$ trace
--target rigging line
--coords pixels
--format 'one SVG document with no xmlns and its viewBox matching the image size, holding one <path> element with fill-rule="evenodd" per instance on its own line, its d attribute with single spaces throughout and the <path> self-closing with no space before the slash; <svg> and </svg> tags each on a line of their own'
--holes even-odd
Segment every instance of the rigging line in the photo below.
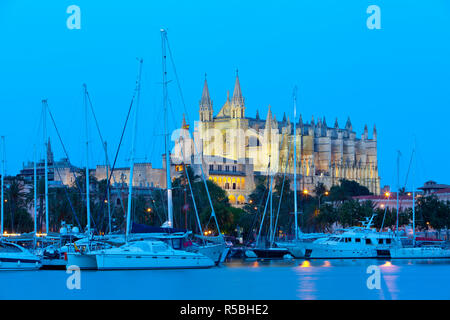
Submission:
<svg viewBox="0 0 450 320">
<path fill-rule="evenodd" d="M 195 200 L 193 191 L 189 175 L 187 169 L 186 163 L 183 160 L 184 170 L 185 168 L 185 173 L 188 182 L 191 195 L 194 208 L 195 209 L 196 217 L 199 229 L 201 235 L 203 235 L 203 231 L 199 216 L 196 203 Z M 181 152 L 182 159 L 184 158 L 183 149 L 183 148 L 184 145 L 180 148 Z M 184 137 L 182 137 L 183 143 L 184 144 Z"/>
<path fill-rule="evenodd" d="M 34 145 L 33 150 L 35 149 L 40 136 L 40 133 L 43 114 L 42 116 L 43 111 L 41 107 L 39 122 L 37 123 L 35 123 L 34 131 L 32 132 L 35 132 L 34 136 Z M 30 145 L 33 144 L 33 139 L 30 139 L 29 142 L 27 149 L 26 147 L 26 151 L 27 153 L 30 148 Z M 33 152 L 33 157 L 32 155 L 33 161 L 33 162 L 35 161 L 34 158 L 34 150 Z M 25 157 L 25 158 L 29 159 L 27 154 Z"/>
<path fill-rule="evenodd" d="M 406 190 L 406 186 L 407 184 L 408 178 L 412 163 L 413 157 L 415 151 L 413 148 L 411 155 L 410 161 L 408 166 L 408 170 L 407 170 L 404 186 Z"/>
<path fill-rule="evenodd" d="M 75 183 L 81 195 L 82 194 L 83 194 L 77 178 L 73 169 L 74 169 L 69 157 L 68 153 L 66 149 L 59 131 L 56 125 L 56 123 L 53 117 L 53 115 L 47 103 L 47 109 L 53 124 L 58 137 L 61 144 L 64 152 L 69 163 L 70 172 L 72 173 Z"/>
<path fill-rule="evenodd" d="M 269 189 L 269 181 L 270 181 L 267 177 L 267 186 L 261 196 L 259 203 L 257 207 L 257 211 L 252 222 L 252 225 L 247 234 L 247 239 L 248 241 L 250 237 L 253 229 L 258 219 L 259 214 L 260 212 L 261 206 L 264 200 L 266 194 L 266 190 L 268 193 Z M 269 174 L 269 164 L 268 166 L 266 178 Z"/>
<path fill-rule="evenodd" d="M 111 171 L 107 180 L 107 187 L 108 187 L 110 187 L 111 177 L 113 174 L 116 164 L 118 157 L 118 156 L 123 139 L 127 125 L 132 108 L 136 94 L 137 88 L 134 91 L 130 104 L 125 121 L 122 131 L 118 146 L 116 152 L 113 164 Z M 107 196 L 107 188 L 102 199 L 99 212 L 103 212 L 104 202 Z M 103 220 L 103 215 L 101 215 L 102 217 L 102 222 Z M 133 182 L 128 182 L 131 183 Z"/>
<path fill-rule="evenodd" d="M 291 144 L 289 144 L 287 158 L 285 168 L 282 185 L 280 197 L 279 201 L 278 206 L 277 214 L 274 227 L 276 231 L 276 229 L 280 210 L 283 196 L 285 182 L 288 165 L 289 161 L 289 157 L 291 148 Z M 274 242 L 274 238 L 275 232 L 274 231 L 271 241 L 272 244 Z M 281 143 L 282 146 L 283 142 L 283 140 Z M 282 141 L 284 137 L 283 135 L 282 139 Z M 296 138 L 295 136 L 294 134 L 294 138 Z"/>
<path fill-rule="evenodd" d="M 270 183 L 270 187 L 268 195 L 265 206 L 263 216 L 261 222 L 260 227 L 256 241 L 255 247 L 259 246 L 258 245 L 259 240 L 263 226 L 266 212 L 267 212 L 267 209 L 268 203 L 272 193 L 272 181 L 273 183 L 272 177 L 274 176 L 271 176 Z"/>
<path fill-rule="evenodd" d="M 174 62 L 169 43 L 167 35 L 165 32 L 164 37 L 169 53 L 169 54 L 176 79 L 177 85 L 180 92 L 180 96 L 182 100 L 183 105 L 187 117 L 188 123 L 190 123 L 189 118 L 184 101 L 184 98 L 182 94 L 181 87 Z M 211 198 L 207 185 L 203 168 L 203 157 L 200 158 L 202 162 L 200 166 L 201 172 L 202 177 L 208 198 L 211 208 L 211 214 L 214 218 L 219 235 L 220 237 L 221 235 L 220 228 L 217 219 Z M 197 152 L 195 144 L 194 137 L 193 137 L 195 153 L 197 154 Z"/>
<path fill-rule="evenodd" d="M 74 217 L 80 229 L 81 231 L 82 229 L 81 225 L 77 216 L 71 200 L 69 195 L 67 191 L 67 187 L 66 184 L 63 183 L 63 189 L 67 198 L 68 201 L 71 208 L 72 214 Z M 56 166 L 55 168 L 60 179 L 62 182 L 62 178 L 58 167 Z"/>
<path fill-rule="evenodd" d="M 169 53 L 169 57 L 171 62 L 175 77 L 177 85 L 179 92 L 180 98 L 182 102 L 185 113 L 187 118 L 187 122 L 190 123 L 189 119 L 189 115 L 187 112 L 187 110 L 185 102 L 184 97 L 178 75 L 172 53 L 168 38 L 166 33 L 165 40 L 166 38 L 167 48 Z"/>
</svg>

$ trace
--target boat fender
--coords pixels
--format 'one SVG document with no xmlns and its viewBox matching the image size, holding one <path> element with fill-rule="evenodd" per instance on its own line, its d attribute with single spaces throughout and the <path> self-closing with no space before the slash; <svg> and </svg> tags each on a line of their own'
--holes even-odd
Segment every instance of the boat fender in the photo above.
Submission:
<svg viewBox="0 0 450 320">
<path fill-rule="evenodd" d="M 257 256 L 253 250 L 246 250 L 245 252 L 245 256 L 249 258 L 257 258 Z"/>
</svg>

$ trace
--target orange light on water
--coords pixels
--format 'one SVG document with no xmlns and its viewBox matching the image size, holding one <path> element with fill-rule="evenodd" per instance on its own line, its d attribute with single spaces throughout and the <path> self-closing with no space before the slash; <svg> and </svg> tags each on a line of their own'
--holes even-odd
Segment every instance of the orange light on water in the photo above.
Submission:
<svg viewBox="0 0 450 320">
<path fill-rule="evenodd" d="M 391 262 L 390 261 L 386 261 L 385 264 L 384 264 L 379 267 L 392 267 L 393 266 Z"/>
<path fill-rule="evenodd" d="M 323 267 L 331 267 L 331 265 L 329 261 L 325 261 L 323 265 Z"/>
<path fill-rule="evenodd" d="M 304 260 L 300 266 L 302 268 L 307 268 L 311 267 L 311 265 L 309 261 L 308 260 Z"/>
</svg>

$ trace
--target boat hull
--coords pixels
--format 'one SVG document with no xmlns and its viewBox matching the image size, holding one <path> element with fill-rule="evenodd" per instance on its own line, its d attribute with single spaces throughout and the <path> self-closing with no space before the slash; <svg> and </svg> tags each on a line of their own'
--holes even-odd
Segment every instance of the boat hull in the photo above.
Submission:
<svg viewBox="0 0 450 320">
<path fill-rule="evenodd" d="M 33 259 L 21 257 L 0 257 L 0 270 L 2 271 L 13 270 L 37 270 L 41 267 L 41 263 L 39 259 Z"/>
<path fill-rule="evenodd" d="M 256 254 L 257 258 L 277 259 L 282 259 L 285 255 L 290 253 L 288 249 L 284 248 L 273 248 L 261 249 L 255 248 L 251 250 Z"/>
<path fill-rule="evenodd" d="M 100 253 L 96 255 L 97 266 L 98 270 L 134 270 L 157 269 L 178 269 L 201 268 L 209 268 L 214 266 L 215 264 L 212 260 L 204 256 L 200 256 L 200 255 L 192 257 L 188 256 L 153 255 L 117 254 Z"/>
<path fill-rule="evenodd" d="M 450 250 L 434 247 L 413 247 L 409 248 L 392 248 L 389 250 L 390 258 L 395 259 L 420 259 L 441 258 L 450 258 Z"/>
<path fill-rule="evenodd" d="M 199 253 L 209 258 L 213 261 L 214 261 L 216 265 L 224 261 L 229 251 L 229 247 L 228 249 L 225 244 L 212 244 L 210 245 L 200 246 L 191 251 L 192 250 L 187 250 L 185 251 Z"/>
<path fill-rule="evenodd" d="M 68 253 L 67 256 L 67 267 L 72 266 L 76 266 L 80 268 L 82 270 L 97 270 L 97 262 L 95 254 L 90 254 L 72 253 Z"/>
</svg>

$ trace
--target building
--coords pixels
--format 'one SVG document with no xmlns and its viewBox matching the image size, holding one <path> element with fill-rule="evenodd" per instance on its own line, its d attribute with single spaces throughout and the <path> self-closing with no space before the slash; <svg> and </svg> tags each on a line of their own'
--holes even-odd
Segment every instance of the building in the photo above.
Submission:
<svg viewBox="0 0 450 320">
<path fill-rule="evenodd" d="M 293 142 L 296 141 L 297 153 L 297 185 L 301 188 L 313 191 L 318 182 L 324 183 L 328 189 L 340 183 L 341 179 L 353 180 L 365 186 L 374 194 L 380 193 L 377 159 L 377 133 L 374 125 L 372 138 L 369 139 L 367 124 L 360 138 L 357 138 L 349 118 L 344 128 L 339 128 L 337 118 L 333 127 L 327 125 L 325 118 L 304 123 L 300 114 L 294 133 L 294 125 L 286 115 L 279 122 L 272 113 L 271 106 L 268 106 L 266 119 L 261 119 L 258 110 L 254 118 L 246 115 L 246 106 L 237 73 L 232 98 L 228 92 L 226 101 L 215 115 L 212 101 L 210 97 L 207 80 L 205 78 L 201 99 L 199 103 L 199 120 L 194 127 L 194 141 L 189 140 L 189 131 L 181 132 L 176 144 L 172 158 L 173 162 L 211 167 L 209 178 L 216 179 L 219 184 L 225 187 L 230 196 L 235 194 L 235 189 L 226 188 L 232 185 L 234 174 L 225 175 L 226 170 L 221 171 L 216 169 L 242 164 L 240 172 L 246 174 L 242 178 L 249 182 L 254 180 L 254 175 L 266 175 L 286 172 L 290 179 L 293 180 L 294 168 L 293 158 L 294 153 Z M 244 203 L 250 191 L 246 184 L 244 199 Z M 222 172 L 220 178 L 217 172 Z"/>
</svg>

